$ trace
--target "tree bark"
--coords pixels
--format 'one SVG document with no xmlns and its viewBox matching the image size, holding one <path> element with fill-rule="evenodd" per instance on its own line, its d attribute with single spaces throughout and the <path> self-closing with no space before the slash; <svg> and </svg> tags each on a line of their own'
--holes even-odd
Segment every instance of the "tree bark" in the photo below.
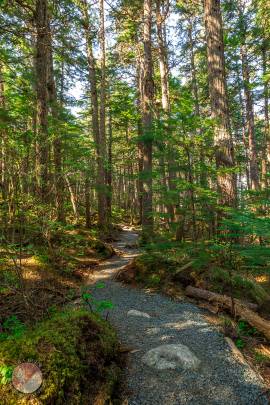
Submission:
<svg viewBox="0 0 270 405">
<path fill-rule="evenodd" d="M 98 224 L 101 229 L 105 229 L 107 225 L 106 206 L 106 185 L 105 172 L 104 139 L 100 135 L 99 108 L 97 85 L 96 63 L 93 52 L 93 44 L 87 0 L 81 0 L 80 4 L 83 16 L 83 25 L 85 34 L 88 68 L 88 72 L 90 85 L 92 117 L 92 130 L 96 148 L 98 172 L 97 177 L 98 210 Z"/>
<path fill-rule="evenodd" d="M 75 222 L 78 222 L 79 216 L 77 205 L 77 201 L 75 192 L 74 191 L 71 183 L 69 178 L 69 174 L 65 174 L 65 178 L 70 195 L 70 199 L 73 211 L 74 216 L 75 218 Z"/>
<path fill-rule="evenodd" d="M 65 222 L 64 201 L 64 186 L 62 168 L 62 148 L 61 131 L 59 131 L 58 123 L 59 121 L 59 104 L 57 98 L 57 94 L 54 77 L 53 56 L 52 39 L 52 35 L 49 22 L 48 24 L 49 37 L 48 50 L 49 75 L 48 80 L 48 97 L 49 105 L 51 112 L 53 120 L 53 125 L 55 137 L 53 141 L 54 174 L 54 181 L 55 197 L 57 220 L 61 222 Z M 62 93 L 60 97 L 63 97 Z M 64 80 L 63 76 L 61 79 Z"/>
<path fill-rule="evenodd" d="M 169 4 L 167 1 L 165 12 L 162 11 L 162 6 L 164 6 L 164 0 L 156 0 L 156 21 L 157 29 L 158 47 L 159 61 L 160 77 L 162 101 L 162 109 L 164 113 L 165 123 L 166 140 L 164 146 L 167 150 L 168 156 L 168 187 L 171 192 L 171 195 L 176 194 L 176 184 L 175 161 L 175 151 L 173 145 L 171 145 L 171 137 L 172 129 L 170 123 L 170 114 L 171 110 L 169 88 L 169 72 L 167 48 L 165 33 L 165 27 L 164 23 L 169 10 Z M 175 218 L 176 204 L 167 204 L 167 210 L 170 216 L 171 222 L 174 222 Z"/>
<path fill-rule="evenodd" d="M 193 35 L 194 25 L 193 17 L 191 15 L 189 18 L 188 33 L 190 49 L 190 63 L 191 71 L 192 89 L 194 101 L 195 109 L 195 113 L 197 117 L 200 117 L 201 113 L 200 114 L 199 93 L 196 66 L 195 62 L 194 43 Z M 205 167 L 204 169 L 205 163 L 204 146 L 202 143 L 200 150 L 200 183 L 202 187 L 207 187 L 207 183 L 206 172 Z M 202 130 L 198 128 L 198 134 L 200 135 L 202 134 Z"/>
<path fill-rule="evenodd" d="M 109 227 L 109 222 L 111 218 L 111 205 L 109 199 L 110 198 L 107 181 L 108 177 L 107 173 L 108 169 L 106 142 L 106 92 L 107 88 L 106 75 L 106 48 L 105 25 L 104 4 L 104 0 L 99 0 L 100 27 L 99 38 L 101 53 L 101 70 L 100 93 L 100 128 L 99 132 L 100 138 L 100 153 L 103 167 L 100 170 L 99 176 L 104 176 L 104 183 L 103 187 L 105 195 L 102 195 L 102 203 L 104 206 L 103 213 L 105 209 L 105 225 Z M 109 202 L 109 205 L 106 204 Z"/>
<path fill-rule="evenodd" d="M 156 18 L 157 30 L 158 48 L 159 60 L 160 76 L 162 99 L 162 107 L 165 113 L 169 114 L 171 109 L 170 105 L 169 88 L 169 74 L 168 61 L 167 48 L 164 37 L 164 23 L 166 16 L 162 13 L 161 8 L 163 0 L 156 0 Z"/>
<path fill-rule="evenodd" d="M 246 163 L 247 161 L 246 168 L 246 176 L 247 188 L 250 189 L 250 175 L 249 166 L 248 161 L 249 163 L 248 146 L 248 141 L 246 135 L 246 127 L 245 110 L 244 101 L 242 96 L 242 92 L 243 84 L 240 75 L 240 71 L 241 67 L 239 67 L 239 69 L 237 65 L 237 85 L 239 94 L 239 102 L 241 109 L 241 127 L 242 137 L 244 148 Z"/>
<path fill-rule="evenodd" d="M 36 81 L 37 107 L 37 123 L 36 121 L 37 129 L 37 165 L 38 193 L 41 200 L 44 203 L 48 202 L 49 194 L 48 161 L 49 152 L 48 133 L 48 93 L 47 89 L 48 79 L 48 47 L 49 43 L 48 20 L 48 9 L 47 0 L 36 0 L 35 22 L 36 24 Z"/>
<path fill-rule="evenodd" d="M 143 153 L 143 184 L 142 207 L 142 230 L 144 239 L 148 239 L 153 234 L 153 206 L 152 199 L 153 195 L 152 186 L 152 155 L 153 133 L 153 109 L 154 89 L 153 72 L 152 49 L 151 31 L 152 29 L 152 0 L 144 0 L 143 21 L 143 42 L 144 46 L 143 63 L 144 68 L 143 83 L 142 117 L 143 131 L 143 141 L 142 145 Z"/>
<path fill-rule="evenodd" d="M 106 201 L 107 207 L 107 212 L 108 222 L 111 223 L 112 209 L 112 154 L 113 136 L 112 115 L 112 113 L 110 109 L 109 111 L 109 115 L 108 130 L 109 134 L 108 141 L 107 154 L 108 160 L 106 174 L 106 181 L 108 189 L 107 192 L 107 203 Z"/>
<path fill-rule="evenodd" d="M 236 203 L 236 178 L 232 171 L 234 167 L 234 150 L 230 128 L 228 101 L 226 88 L 225 69 L 223 33 L 223 28 L 220 4 L 220 0 L 204 0 L 204 11 L 206 32 L 207 48 L 209 87 L 209 92 L 211 104 L 212 116 L 215 122 L 215 133 L 214 135 L 217 172 L 217 184 L 219 195 L 219 202 L 220 206 L 228 206 L 233 207 Z"/>
<path fill-rule="evenodd" d="M 85 224 L 86 228 L 90 228 L 91 224 L 91 220 L 90 205 L 90 184 L 89 175 L 88 171 L 85 175 Z"/>
<path fill-rule="evenodd" d="M 142 224 L 142 207 L 143 185 L 142 177 L 143 169 L 143 147 L 142 138 L 143 134 L 142 119 L 142 111 L 143 89 L 143 72 L 142 59 L 140 53 L 139 45 L 138 44 L 136 55 L 136 73 L 137 93 L 137 97 L 136 102 L 138 114 L 137 128 L 138 134 L 138 172 L 139 174 L 137 184 L 138 207 L 139 209 L 139 224 Z"/>
<path fill-rule="evenodd" d="M 246 45 L 241 45 L 241 56 L 242 66 L 243 82 L 246 110 L 246 118 L 248 138 L 249 161 L 250 171 L 249 169 L 250 182 L 250 186 L 252 190 L 258 190 L 260 185 L 259 182 L 259 171 L 257 153 L 255 139 L 254 111 L 253 102 L 253 97 L 252 93 L 250 89 L 250 75 L 247 57 L 247 52 Z"/>
<path fill-rule="evenodd" d="M 263 67 L 264 85 L 264 112 L 265 126 L 264 130 L 265 132 L 264 139 L 264 143 L 262 165 L 262 187 L 267 188 L 269 184 L 268 173 L 270 170 L 270 134 L 269 111 L 269 83 L 266 77 L 267 71 L 268 65 L 267 67 L 268 55 L 268 42 L 264 41 L 262 48 L 262 63 Z"/>
<path fill-rule="evenodd" d="M 1 134 L 0 157 L 0 179 L 1 185 L 0 183 L 2 197 L 4 201 L 7 199 L 8 191 L 8 180 L 6 167 L 7 165 L 7 152 L 6 148 L 7 140 L 7 133 L 5 128 L 1 128 Z M 0 63 L 0 107 L 4 110 L 6 106 L 5 97 L 5 84 L 3 72 L 3 66 L 1 62 Z"/>
</svg>

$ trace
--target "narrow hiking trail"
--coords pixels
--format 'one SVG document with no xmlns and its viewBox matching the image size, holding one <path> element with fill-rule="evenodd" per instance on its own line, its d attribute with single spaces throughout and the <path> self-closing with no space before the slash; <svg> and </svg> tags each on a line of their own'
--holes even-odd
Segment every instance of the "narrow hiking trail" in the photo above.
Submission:
<svg viewBox="0 0 270 405">
<path fill-rule="evenodd" d="M 160 294 L 151 293 L 124 285 L 113 280 L 114 276 L 119 269 L 127 264 L 139 251 L 129 247 L 136 243 L 137 233 L 125 227 L 117 242 L 113 243 L 115 249 L 122 252 L 122 256 L 116 256 L 100 264 L 99 270 L 92 275 L 91 282 L 102 281 L 106 284 L 104 289 L 96 289 L 94 293 L 96 299 L 105 300 L 111 300 L 115 306 L 109 313 L 109 320 L 118 332 L 121 343 L 130 347 L 125 373 L 127 404 L 133 405 L 265 405 L 269 403 L 264 394 L 265 387 L 261 378 L 246 364 L 241 364 L 235 357 L 221 333 L 203 317 L 204 311 L 194 305 L 187 302 L 177 302 Z M 132 309 L 143 313 L 131 314 Z M 155 352 L 148 352 L 157 348 Z"/>
</svg>

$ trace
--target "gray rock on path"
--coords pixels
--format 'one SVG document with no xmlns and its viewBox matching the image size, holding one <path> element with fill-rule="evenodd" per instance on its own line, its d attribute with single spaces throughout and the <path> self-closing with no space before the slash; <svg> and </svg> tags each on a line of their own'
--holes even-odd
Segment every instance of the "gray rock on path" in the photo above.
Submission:
<svg viewBox="0 0 270 405">
<path fill-rule="evenodd" d="M 180 368 L 188 370 L 197 370 L 200 364 L 200 360 L 193 354 L 187 346 L 180 344 L 171 344 L 159 346 L 149 351 L 143 356 L 142 360 L 145 364 L 158 370 L 174 369 Z"/>
<path fill-rule="evenodd" d="M 136 310 L 129 310 L 127 313 L 128 316 L 135 316 L 142 317 L 150 319 L 151 317 L 150 315 L 144 312 L 143 312 Z"/>
</svg>

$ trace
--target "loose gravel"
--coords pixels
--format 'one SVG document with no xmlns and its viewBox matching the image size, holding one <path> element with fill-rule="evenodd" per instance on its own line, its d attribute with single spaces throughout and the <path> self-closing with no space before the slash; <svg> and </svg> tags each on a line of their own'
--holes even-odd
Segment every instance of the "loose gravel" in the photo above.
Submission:
<svg viewBox="0 0 270 405">
<path fill-rule="evenodd" d="M 115 257 L 102 264 L 100 271 L 95 273 L 94 278 L 105 283 L 105 288 L 94 290 L 95 299 L 112 301 L 115 307 L 109 314 L 109 320 L 118 332 L 120 341 L 130 349 L 125 375 L 129 405 L 265 405 L 270 404 L 264 394 L 265 387 L 261 378 L 248 365 L 242 364 L 235 358 L 223 335 L 203 317 L 204 311 L 194 305 L 187 302 L 176 302 L 160 294 L 156 294 L 130 287 L 112 280 L 113 275 L 123 266 L 127 264 L 138 252 L 134 249 L 126 248 L 136 241 L 137 235 L 133 231 L 126 229 L 121 233 L 121 239 L 115 243 L 115 248 L 125 253 L 120 257 Z M 143 356 L 150 350 L 163 344 L 184 344 L 197 356 L 202 363 L 197 371 L 179 369 L 171 370 L 157 370 L 145 365 L 142 361 Z M 150 318 L 126 315 L 131 310 L 141 311 L 150 314 Z"/>
</svg>

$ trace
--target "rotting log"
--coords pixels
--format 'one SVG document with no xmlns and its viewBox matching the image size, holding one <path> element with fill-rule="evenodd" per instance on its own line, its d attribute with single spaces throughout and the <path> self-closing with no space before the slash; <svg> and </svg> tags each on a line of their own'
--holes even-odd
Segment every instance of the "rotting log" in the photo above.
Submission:
<svg viewBox="0 0 270 405">
<path fill-rule="evenodd" d="M 250 308 L 250 304 L 245 304 L 237 299 L 233 299 L 233 304 L 230 296 L 223 295 L 206 290 L 189 286 L 185 290 L 186 295 L 199 299 L 203 299 L 211 302 L 215 302 L 220 304 L 231 312 L 236 316 L 241 318 L 247 321 L 250 325 L 254 327 L 260 332 L 270 341 L 270 321 L 263 319 Z"/>
</svg>

